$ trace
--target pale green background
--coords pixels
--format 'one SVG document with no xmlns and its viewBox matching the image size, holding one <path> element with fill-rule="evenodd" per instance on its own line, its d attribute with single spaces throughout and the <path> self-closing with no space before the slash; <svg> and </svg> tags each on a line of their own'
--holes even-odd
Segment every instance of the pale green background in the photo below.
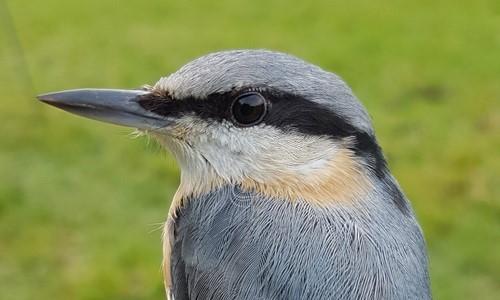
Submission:
<svg viewBox="0 0 500 300">
<path fill-rule="evenodd" d="M 390 163 L 390 167 L 411 200 L 423 227 L 429 246 L 433 291 L 436 299 L 499 299 L 500 295 L 500 7 L 500 1 L 368 1 L 175 1 L 114 1 L 0 0 L 0 298 L 8 300 L 27 299 L 162 299 L 160 225 L 167 213 L 169 201 L 178 183 L 178 171 L 174 161 L 157 146 L 145 138 L 131 139 L 131 130 L 82 119 L 38 103 L 33 94 L 77 87 L 107 87 L 132 88 L 155 81 L 196 57 L 212 51 L 233 48 L 266 48 L 289 52 L 341 75 L 365 104 L 373 117 L 378 137 Z"/>
</svg>

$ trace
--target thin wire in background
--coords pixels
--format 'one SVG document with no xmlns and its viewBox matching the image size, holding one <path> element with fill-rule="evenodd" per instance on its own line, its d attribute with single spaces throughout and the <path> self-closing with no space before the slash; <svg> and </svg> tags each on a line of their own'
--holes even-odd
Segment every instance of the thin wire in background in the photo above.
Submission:
<svg viewBox="0 0 500 300">
<path fill-rule="evenodd" d="M 10 57 L 15 60 L 14 66 L 16 70 L 13 74 L 21 84 L 24 96 L 35 101 L 34 97 L 36 94 L 33 81 L 26 58 L 24 49 L 21 43 L 10 9 L 6 0 L 0 0 L 0 20 L 5 36 L 6 41 L 10 44 L 9 51 L 13 52 Z M 33 105 L 33 113 L 39 118 L 43 118 L 43 111 L 38 105 Z M 6 70 L 2 71 L 6 73 Z"/>
</svg>

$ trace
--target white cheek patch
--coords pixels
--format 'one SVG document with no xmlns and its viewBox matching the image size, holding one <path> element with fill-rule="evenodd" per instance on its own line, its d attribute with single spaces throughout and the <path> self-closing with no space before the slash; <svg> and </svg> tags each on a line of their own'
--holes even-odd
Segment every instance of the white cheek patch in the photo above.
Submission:
<svg viewBox="0 0 500 300">
<path fill-rule="evenodd" d="M 310 171 L 324 167 L 326 162 L 334 157 L 335 147 L 327 138 L 315 137 L 308 137 L 298 134 L 286 134 L 279 130 L 269 126 L 257 126 L 246 128 L 238 128 L 230 126 L 221 126 L 217 123 L 207 127 L 208 133 L 202 138 L 192 141 L 193 147 L 200 151 L 219 175 L 234 183 L 238 183 L 247 178 L 252 178 L 259 182 L 264 182 L 282 174 L 288 174 L 292 172 L 298 172 L 307 175 Z"/>
<path fill-rule="evenodd" d="M 256 190 L 270 196 L 292 200 L 297 198 L 324 203 L 331 201 L 350 201 L 368 190 L 372 184 L 348 147 L 350 140 L 334 141 L 326 137 L 306 135 L 294 132 L 284 132 L 271 126 L 260 125 L 251 127 L 239 128 L 228 122 L 213 122 L 201 120 L 193 116 L 186 116 L 179 120 L 176 127 L 168 131 L 173 138 L 162 134 L 155 134 L 162 144 L 171 150 L 179 162 L 181 169 L 181 184 L 176 197 L 177 203 L 181 203 L 181 199 L 190 195 L 200 195 L 220 186 L 230 184 L 238 184 L 249 189 Z"/>
</svg>

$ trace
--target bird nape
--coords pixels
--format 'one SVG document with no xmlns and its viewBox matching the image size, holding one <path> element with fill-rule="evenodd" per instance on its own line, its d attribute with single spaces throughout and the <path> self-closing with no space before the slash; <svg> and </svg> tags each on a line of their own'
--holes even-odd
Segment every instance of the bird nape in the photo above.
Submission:
<svg viewBox="0 0 500 300">
<path fill-rule="evenodd" d="M 177 300 L 184 299 L 431 299 L 425 241 L 410 204 L 389 171 L 366 110 L 339 76 L 286 54 L 262 50 L 239 50 L 213 53 L 194 60 L 169 76 L 161 78 L 154 86 L 137 90 L 81 89 L 51 93 L 38 96 L 41 101 L 78 115 L 102 121 L 136 128 L 154 137 L 174 155 L 181 168 L 181 181 L 171 205 L 164 230 L 163 263 L 166 290 L 169 297 Z"/>
</svg>

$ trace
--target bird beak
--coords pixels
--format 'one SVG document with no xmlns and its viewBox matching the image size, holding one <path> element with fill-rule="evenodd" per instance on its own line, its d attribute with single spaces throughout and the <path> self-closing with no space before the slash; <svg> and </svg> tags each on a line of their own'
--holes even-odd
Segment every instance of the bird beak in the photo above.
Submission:
<svg viewBox="0 0 500 300">
<path fill-rule="evenodd" d="M 37 96 L 40 101 L 77 115 L 104 122 L 130 127 L 149 130 L 165 127 L 169 123 L 166 118 L 144 109 L 139 103 L 139 99 L 151 93 L 143 90 L 96 89 L 76 89 L 44 94 Z"/>
</svg>

